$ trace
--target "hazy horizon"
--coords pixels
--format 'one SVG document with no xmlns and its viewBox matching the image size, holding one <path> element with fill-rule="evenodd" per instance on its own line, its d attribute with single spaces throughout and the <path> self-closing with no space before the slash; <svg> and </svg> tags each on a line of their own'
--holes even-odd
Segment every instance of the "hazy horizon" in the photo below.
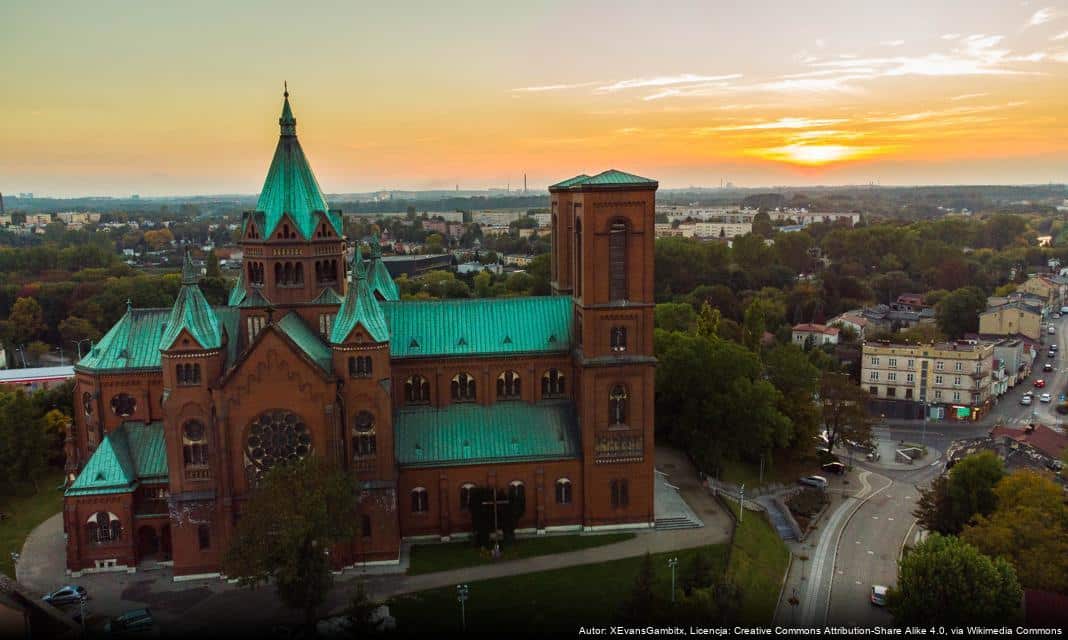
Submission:
<svg viewBox="0 0 1068 640">
<path fill-rule="evenodd" d="M 604 1 L 530 3 L 518 7 L 486 1 L 444 5 L 397 2 L 384 7 L 310 2 L 296 18 L 288 2 L 187 3 L 137 9 L 113 0 L 92 4 L 11 2 L 0 8 L 0 46 L 5 74 L 5 118 L 0 121 L 0 191 L 54 197 L 173 197 L 258 193 L 276 143 L 283 80 L 288 80 L 301 143 L 325 193 L 346 193 L 522 187 L 524 172 L 531 192 L 573 175 L 615 168 L 657 179 L 663 188 L 716 187 L 722 179 L 743 188 L 834 186 L 1006 185 L 1068 183 L 1068 2 L 901 2 L 890 5 L 841 1 L 732 3 L 674 2 L 629 8 Z"/>
</svg>

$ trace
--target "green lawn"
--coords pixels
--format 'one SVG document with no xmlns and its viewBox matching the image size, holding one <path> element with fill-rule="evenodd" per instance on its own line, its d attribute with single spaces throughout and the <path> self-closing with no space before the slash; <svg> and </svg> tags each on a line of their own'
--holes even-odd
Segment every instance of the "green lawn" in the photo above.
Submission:
<svg viewBox="0 0 1068 640">
<path fill-rule="evenodd" d="M 804 460 L 785 459 L 780 461 L 765 462 L 762 481 L 760 473 L 760 465 L 736 460 L 725 461 L 719 478 L 722 481 L 737 484 L 745 483 L 746 487 L 755 487 L 771 483 L 779 483 L 788 484 L 796 482 L 797 478 L 814 472 L 813 469 L 818 469 L 818 464 L 814 459 Z"/>
<path fill-rule="evenodd" d="M 552 632 L 574 633 L 579 624 L 604 626 L 617 619 L 618 607 L 631 591 L 642 560 L 641 556 L 619 560 L 470 583 L 469 599 L 466 604 L 468 631 L 500 633 L 509 630 L 524 634 Z M 454 586 L 394 598 L 390 603 L 391 615 L 396 617 L 399 632 L 454 632 L 459 630 L 460 615 Z M 727 545 L 712 545 L 653 556 L 656 572 L 655 591 L 669 597 L 671 574 L 666 559 L 671 556 L 679 557 L 680 570 L 685 571 L 698 551 L 708 554 L 715 575 L 721 575 L 725 568 Z"/>
<path fill-rule="evenodd" d="M 23 543 L 30 532 L 43 521 L 62 510 L 63 493 L 57 488 L 63 480 L 62 472 L 58 472 L 47 476 L 40 481 L 40 494 L 32 495 L 32 486 L 14 496 L 0 496 L 0 509 L 7 517 L 0 522 L 0 572 L 14 578 L 14 568 L 10 554 L 14 552 L 21 553 Z"/>
<path fill-rule="evenodd" d="M 756 513 L 747 511 L 735 534 L 735 544 L 727 571 L 727 577 L 739 587 L 742 593 L 741 620 L 742 624 L 757 625 L 770 623 L 776 606 L 783 578 L 788 566 L 790 553 L 763 513 Z M 737 504 L 728 501 L 734 513 L 738 515 Z"/>
<path fill-rule="evenodd" d="M 494 561 L 488 552 L 477 548 L 469 541 L 442 544 L 425 544 L 412 546 L 410 564 L 407 574 L 416 575 L 457 569 L 492 563 L 579 550 L 611 544 L 631 539 L 636 535 L 632 533 L 617 533 L 615 534 L 550 536 L 531 538 L 520 538 L 510 545 L 504 547 L 502 558 Z"/>
</svg>

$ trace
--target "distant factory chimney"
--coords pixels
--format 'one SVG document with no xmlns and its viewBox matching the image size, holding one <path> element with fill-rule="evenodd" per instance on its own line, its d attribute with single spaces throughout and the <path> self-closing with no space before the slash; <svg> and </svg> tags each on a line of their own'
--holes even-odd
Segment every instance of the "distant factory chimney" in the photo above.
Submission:
<svg viewBox="0 0 1068 640">
<path fill-rule="evenodd" d="M 3 195 L 1 191 L 0 193 L 0 215 L 4 214 L 5 212 L 4 204 L 3 199 Z"/>
<path fill-rule="evenodd" d="M 527 195 L 527 174 L 524 173 L 524 182 L 523 193 Z"/>
</svg>

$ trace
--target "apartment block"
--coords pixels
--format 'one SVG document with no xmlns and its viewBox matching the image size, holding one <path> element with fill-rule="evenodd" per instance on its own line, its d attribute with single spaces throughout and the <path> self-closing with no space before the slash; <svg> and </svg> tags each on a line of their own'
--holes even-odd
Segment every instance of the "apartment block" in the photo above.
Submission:
<svg viewBox="0 0 1068 640">
<path fill-rule="evenodd" d="M 930 419 L 977 420 L 991 405 L 993 398 L 993 377 L 994 343 L 973 341 L 962 341 L 923 345 L 905 345 L 886 342 L 867 342 L 863 345 L 861 384 L 871 395 L 870 407 L 881 415 L 897 418 L 921 418 L 925 409 Z"/>
</svg>

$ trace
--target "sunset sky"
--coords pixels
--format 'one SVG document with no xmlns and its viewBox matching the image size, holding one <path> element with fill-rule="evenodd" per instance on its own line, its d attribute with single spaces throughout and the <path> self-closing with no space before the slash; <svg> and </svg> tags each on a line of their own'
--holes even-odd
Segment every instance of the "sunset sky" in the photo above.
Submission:
<svg viewBox="0 0 1068 640">
<path fill-rule="evenodd" d="M 663 187 L 719 186 L 721 179 L 743 186 L 865 183 L 910 184 L 1068 182 L 1068 2 L 921 1 L 571 2 L 202 2 L 158 3 L 5 0 L 0 6 L 0 191 L 58 196 L 258 193 L 277 139 L 283 79 L 288 81 L 299 135 L 324 191 L 329 193 L 393 189 L 521 187 L 524 171 L 533 190 L 581 172 L 616 168 L 658 179 Z"/>
</svg>

